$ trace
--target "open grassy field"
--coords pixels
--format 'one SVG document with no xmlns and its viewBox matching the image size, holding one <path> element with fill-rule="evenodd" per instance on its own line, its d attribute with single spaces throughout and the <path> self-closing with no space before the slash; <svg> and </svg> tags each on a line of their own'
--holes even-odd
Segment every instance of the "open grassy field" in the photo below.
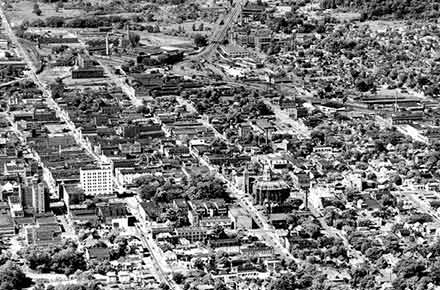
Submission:
<svg viewBox="0 0 440 290">
<path fill-rule="evenodd" d="M 27 21 L 31 22 L 39 19 L 43 20 L 49 17 L 55 16 L 70 17 L 75 17 L 80 16 L 85 14 L 85 12 L 81 10 L 73 9 L 59 9 L 59 11 L 56 11 L 56 4 L 51 4 L 38 2 L 39 7 L 42 12 L 43 13 L 39 16 L 33 13 L 33 7 L 35 3 L 34 1 L 15 1 L 10 3 L 13 8 L 8 10 L 7 10 L 6 14 L 9 19 L 12 26 L 17 26 L 24 22 L 22 21 Z"/>
<path fill-rule="evenodd" d="M 193 41 L 189 39 L 187 39 L 180 37 L 174 37 L 167 35 L 159 33 L 154 34 L 142 35 L 140 32 L 141 36 L 141 43 L 144 44 L 148 46 L 156 46 L 161 47 L 165 46 L 176 47 L 189 47 L 193 46 Z"/>
</svg>

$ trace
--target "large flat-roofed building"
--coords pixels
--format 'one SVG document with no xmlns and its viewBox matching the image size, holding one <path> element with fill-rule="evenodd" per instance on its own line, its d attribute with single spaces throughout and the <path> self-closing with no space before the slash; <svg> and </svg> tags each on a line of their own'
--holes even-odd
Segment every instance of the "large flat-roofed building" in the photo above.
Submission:
<svg viewBox="0 0 440 290">
<path fill-rule="evenodd" d="M 176 236 L 180 238 L 184 238 L 192 242 L 204 240 L 207 236 L 207 228 L 201 227 L 183 227 L 181 228 L 176 228 L 175 230 Z"/>
<path fill-rule="evenodd" d="M 15 225 L 13 220 L 10 214 L 10 210 L 9 206 L 7 202 L 0 202 L 0 237 L 6 237 L 13 236 L 15 233 Z"/>
<path fill-rule="evenodd" d="M 102 67 L 94 66 L 92 67 L 82 68 L 78 68 L 74 70 L 72 70 L 72 79 L 76 79 L 93 78 L 103 78 L 104 76 L 104 71 Z"/>
<path fill-rule="evenodd" d="M 80 181 L 81 185 L 84 190 L 85 195 L 109 195 L 113 193 L 112 164 L 110 163 L 105 163 L 98 166 L 82 168 L 80 170 Z"/>
<path fill-rule="evenodd" d="M 0 215 L 0 237 L 9 237 L 15 235 L 15 227 L 13 219 L 8 215 Z"/>
<path fill-rule="evenodd" d="M 45 247 L 53 245 L 57 245 L 61 243 L 62 239 L 61 238 L 61 227 L 57 224 L 42 224 L 44 225 L 39 225 L 28 227 L 25 229 L 26 235 L 26 240 L 27 244 L 37 247 Z"/>
<path fill-rule="evenodd" d="M 77 59 L 77 63 L 78 67 L 73 70 L 72 71 L 72 79 L 94 78 L 100 78 L 104 77 L 104 69 L 100 66 L 96 65 L 98 64 L 92 60 L 87 56 L 80 54 Z"/>
<path fill-rule="evenodd" d="M 225 46 L 221 46 L 221 50 L 227 57 L 236 58 L 242 58 L 255 56 L 255 53 L 252 52 L 242 47 L 235 45 L 227 45 Z"/>
</svg>

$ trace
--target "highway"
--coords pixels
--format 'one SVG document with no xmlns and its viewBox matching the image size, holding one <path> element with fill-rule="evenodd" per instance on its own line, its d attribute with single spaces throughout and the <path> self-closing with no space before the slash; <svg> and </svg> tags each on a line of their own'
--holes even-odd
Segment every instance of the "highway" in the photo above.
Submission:
<svg viewBox="0 0 440 290">
<path fill-rule="evenodd" d="M 202 58 L 207 60 L 211 59 L 213 55 L 217 50 L 219 46 L 224 40 L 227 35 L 228 30 L 233 26 L 241 12 L 242 6 L 245 1 L 241 0 L 238 0 L 235 5 L 230 11 L 223 19 L 224 23 L 222 27 L 219 25 L 217 29 L 213 33 L 209 39 L 209 43 L 199 54 L 194 57 L 198 58 Z"/>
</svg>

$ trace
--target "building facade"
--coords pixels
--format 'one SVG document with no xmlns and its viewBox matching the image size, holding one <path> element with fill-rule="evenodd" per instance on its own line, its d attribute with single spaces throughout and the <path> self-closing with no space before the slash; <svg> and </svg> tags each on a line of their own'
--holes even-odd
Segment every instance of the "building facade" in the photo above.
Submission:
<svg viewBox="0 0 440 290">
<path fill-rule="evenodd" d="M 85 195 L 94 195 L 92 196 L 101 195 L 111 195 L 113 192 L 113 182 L 112 175 L 113 167 L 111 163 L 104 163 L 106 164 L 101 164 L 97 167 L 83 168 L 80 169 L 80 181 L 81 185 L 84 190 Z"/>
</svg>

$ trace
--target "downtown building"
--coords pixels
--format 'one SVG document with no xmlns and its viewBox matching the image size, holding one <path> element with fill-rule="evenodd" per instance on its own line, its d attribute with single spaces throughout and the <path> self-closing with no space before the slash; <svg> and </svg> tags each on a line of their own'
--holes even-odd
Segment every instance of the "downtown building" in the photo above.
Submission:
<svg viewBox="0 0 440 290">
<path fill-rule="evenodd" d="M 111 162 L 107 163 L 102 163 L 97 166 L 81 168 L 80 171 L 80 184 L 83 189 L 86 196 L 109 195 L 113 194 L 113 166 Z"/>
</svg>

